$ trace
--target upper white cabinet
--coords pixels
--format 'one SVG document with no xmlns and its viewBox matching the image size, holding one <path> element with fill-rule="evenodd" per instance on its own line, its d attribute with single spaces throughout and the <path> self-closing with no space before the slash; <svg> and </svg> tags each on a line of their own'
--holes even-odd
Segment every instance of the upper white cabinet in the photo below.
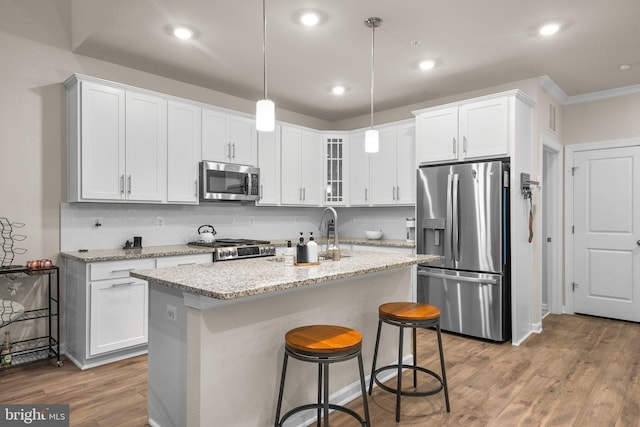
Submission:
<svg viewBox="0 0 640 427">
<path fill-rule="evenodd" d="M 370 195 L 370 159 L 369 161 L 370 154 L 365 152 L 364 145 L 365 138 L 364 131 L 357 131 L 350 134 L 349 139 L 349 165 L 348 170 L 349 204 L 353 206 L 367 206 L 371 204 Z"/>
<path fill-rule="evenodd" d="M 202 160 L 228 162 L 255 166 L 255 152 L 257 135 L 255 127 L 255 120 L 212 109 L 203 109 L 202 122 Z"/>
<path fill-rule="evenodd" d="M 281 204 L 296 205 L 307 205 L 316 206 L 321 204 L 323 199 L 322 172 L 322 161 L 323 157 L 321 136 L 318 132 L 314 132 L 296 127 L 281 126 Z"/>
<path fill-rule="evenodd" d="M 280 201 L 280 126 L 276 126 L 275 132 L 258 132 L 258 146 L 257 150 L 258 160 L 258 166 L 260 169 L 260 182 L 259 193 L 260 197 L 257 205 L 278 205 Z"/>
<path fill-rule="evenodd" d="M 379 129 L 380 147 L 379 152 L 370 154 L 370 167 L 371 201 L 372 205 L 396 205 L 413 204 L 415 200 L 415 168 L 414 164 L 415 142 L 415 128 L 413 124 L 404 124 Z"/>
<path fill-rule="evenodd" d="M 347 154 L 348 136 L 341 134 L 329 134 L 323 136 L 325 156 L 324 172 L 325 180 L 324 201 L 325 205 L 346 205 L 347 199 L 346 165 L 348 159 Z"/>
<path fill-rule="evenodd" d="M 143 92 L 115 87 L 98 82 L 79 79 L 74 76 L 66 82 L 68 93 L 68 189 L 69 201 L 166 202 L 167 196 L 167 101 L 161 97 Z"/>
<path fill-rule="evenodd" d="M 349 176 L 350 206 L 409 205 L 415 203 L 415 127 L 413 123 L 403 123 L 395 125 L 378 128 L 380 141 L 379 146 L 379 152 L 369 154 L 364 151 L 364 131 L 351 133 L 349 143 Z"/>
<path fill-rule="evenodd" d="M 523 104 L 532 107 L 534 103 L 521 92 L 516 90 L 452 104 L 415 111 L 417 128 L 416 155 L 418 164 L 469 160 L 509 156 L 514 132 L 517 104 Z"/>
<path fill-rule="evenodd" d="M 201 146 L 201 119 L 202 111 L 199 106 L 188 103 L 170 100 L 168 104 L 168 140 L 167 201 L 171 203 L 198 204 L 198 164 L 200 160 Z"/>
</svg>

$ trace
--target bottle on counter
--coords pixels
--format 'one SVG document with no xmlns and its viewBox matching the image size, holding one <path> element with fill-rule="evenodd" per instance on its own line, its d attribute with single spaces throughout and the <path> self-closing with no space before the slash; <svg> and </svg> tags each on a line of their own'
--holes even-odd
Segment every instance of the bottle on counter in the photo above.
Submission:
<svg viewBox="0 0 640 427">
<path fill-rule="evenodd" d="M 293 265 L 294 263 L 294 256 L 293 252 L 292 243 L 289 239 L 287 242 L 287 247 L 285 248 L 284 257 L 284 264 L 287 265 Z"/>
<path fill-rule="evenodd" d="M 0 363 L 3 368 L 11 367 L 12 362 L 12 351 L 10 337 L 10 331 L 5 331 L 4 341 L 2 347 L 0 351 Z"/>
<path fill-rule="evenodd" d="M 318 255 L 317 244 L 314 239 L 313 234 L 313 232 L 310 232 L 309 243 L 308 241 L 307 248 L 308 258 L 308 262 L 313 263 L 318 261 Z"/>
<path fill-rule="evenodd" d="M 303 233 L 301 231 L 300 234 L 299 242 L 296 249 L 296 263 L 300 264 L 303 263 L 308 263 L 308 249 L 306 244 L 304 241 Z"/>
</svg>

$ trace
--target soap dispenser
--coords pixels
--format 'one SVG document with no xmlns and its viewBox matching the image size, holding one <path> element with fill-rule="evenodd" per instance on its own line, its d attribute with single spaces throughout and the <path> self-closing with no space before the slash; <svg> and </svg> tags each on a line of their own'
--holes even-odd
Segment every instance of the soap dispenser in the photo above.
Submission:
<svg viewBox="0 0 640 427">
<path fill-rule="evenodd" d="M 307 248 L 308 258 L 308 262 L 313 263 L 317 262 L 318 260 L 318 255 L 317 244 L 314 239 L 313 234 L 313 232 L 310 232 L 309 243 L 308 241 Z"/>
<path fill-rule="evenodd" d="M 308 252 L 306 242 L 305 244 L 303 234 L 301 231 L 300 234 L 299 242 L 296 249 L 296 263 L 299 264 L 304 263 L 308 263 Z"/>
</svg>

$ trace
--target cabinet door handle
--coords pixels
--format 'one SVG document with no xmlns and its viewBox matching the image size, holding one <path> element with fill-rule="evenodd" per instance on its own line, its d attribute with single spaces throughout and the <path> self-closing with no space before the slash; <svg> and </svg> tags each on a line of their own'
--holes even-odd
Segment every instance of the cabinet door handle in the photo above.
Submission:
<svg viewBox="0 0 640 427">
<path fill-rule="evenodd" d="M 300 187 L 299 190 L 299 199 L 301 202 L 302 198 L 302 187 Z"/>
<path fill-rule="evenodd" d="M 467 139 L 465 135 L 463 138 L 463 151 L 466 156 L 467 153 Z"/>
<path fill-rule="evenodd" d="M 452 140 L 453 154 L 456 155 L 457 146 L 457 142 L 455 137 L 454 136 Z"/>
<path fill-rule="evenodd" d="M 193 262 L 189 262 L 191 263 L 181 263 L 177 265 L 179 266 L 183 266 L 194 265 L 197 263 Z"/>
<path fill-rule="evenodd" d="M 394 185 L 392 188 L 392 199 L 395 200 L 396 200 L 396 188 Z"/>
<path fill-rule="evenodd" d="M 365 201 L 368 201 L 368 188 L 366 188 L 364 189 L 365 193 Z"/>
<path fill-rule="evenodd" d="M 137 282 L 129 281 L 131 282 L 126 282 L 122 283 L 112 284 L 111 287 L 112 288 L 126 287 L 132 285 L 133 285 Z"/>
<path fill-rule="evenodd" d="M 196 180 L 194 181 L 195 187 L 195 196 L 198 197 L 198 180 Z"/>
<path fill-rule="evenodd" d="M 128 175 L 128 194 L 131 194 L 132 190 L 132 176 L 130 175 Z"/>
<path fill-rule="evenodd" d="M 263 197 L 263 186 L 261 183 L 260 188 L 260 199 L 264 198 Z"/>
<path fill-rule="evenodd" d="M 303 199 L 301 200 L 305 201 L 306 199 L 306 187 L 303 187 Z"/>
<path fill-rule="evenodd" d="M 396 187 L 396 200 L 400 201 L 400 187 L 398 187 L 400 186 Z"/>
<path fill-rule="evenodd" d="M 112 273 L 125 272 L 129 272 L 135 270 L 135 268 L 130 268 L 126 269 L 116 269 L 111 271 Z"/>
<path fill-rule="evenodd" d="M 123 194 L 124 194 L 124 180 L 125 176 L 123 173 L 120 178 L 120 193 Z"/>
<path fill-rule="evenodd" d="M 236 152 L 235 148 L 236 144 L 234 142 L 232 145 L 233 153 L 232 157 L 234 160 L 236 156 L 235 155 L 235 150 Z"/>
</svg>

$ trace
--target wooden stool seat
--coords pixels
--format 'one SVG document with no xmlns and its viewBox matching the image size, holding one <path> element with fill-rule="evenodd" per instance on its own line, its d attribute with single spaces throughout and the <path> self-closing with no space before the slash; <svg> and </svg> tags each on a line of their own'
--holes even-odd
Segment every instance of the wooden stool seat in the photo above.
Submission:
<svg viewBox="0 0 640 427">
<path fill-rule="evenodd" d="M 356 330 L 345 327 L 332 325 L 312 325 L 295 328 L 289 331 L 285 334 L 285 341 L 286 345 L 297 351 L 310 355 L 315 355 L 339 353 L 355 351 L 361 350 L 362 338 L 361 333 Z"/>
<path fill-rule="evenodd" d="M 296 413 L 313 409 L 317 410 L 316 417 L 318 427 L 323 419 L 325 427 L 329 427 L 329 414 L 331 410 L 343 412 L 351 416 L 364 427 L 370 427 L 370 423 L 363 364 L 362 359 L 362 334 L 357 330 L 341 326 L 331 325 L 309 325 L 292 329 L 285 333 L 285 350 L 274 427 L 282 427 L 286 420 Z M 281 416 L 281 412 L 288 361 L 289 357 L 305 362 L 310 362 L 318 365 L 317 399 L 315 403 L 304 404 L 291 409 Z M 329 402 L 329 366 L 334 363 L 346 361 L 357 358 L 360 384 L 364 409 L 364 417 L 347 407 Z"/>
<path fill-rule="evenodd" d="M 431 320 L 439 318 L 441 311 L 436 307 L 431 305 L 425 304 L 406 302 L 393 302 L 380 305 L 379 308 L 379 315 L 390 319 L 394 319 L 403 321 L 412 321 Z"/>
</svg>

